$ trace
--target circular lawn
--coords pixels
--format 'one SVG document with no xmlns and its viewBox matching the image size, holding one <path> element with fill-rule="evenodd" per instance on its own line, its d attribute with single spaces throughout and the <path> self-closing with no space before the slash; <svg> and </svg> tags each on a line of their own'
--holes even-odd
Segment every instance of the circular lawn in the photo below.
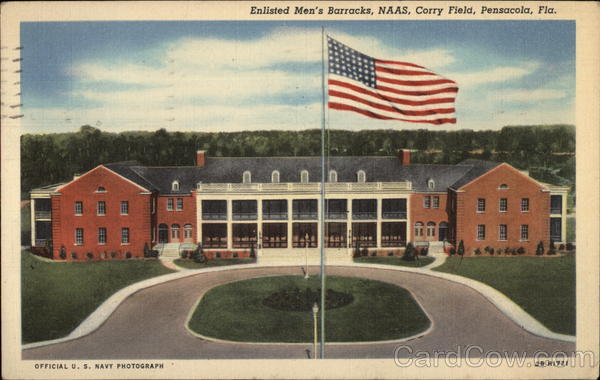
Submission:
<svg viewBox="0 0 600 380">
<path fill-rule="evenodd" d="M 313 342 L 313 318 L 311 307 L 315 300 L 319 301 L 320 278 L 315 276 L 307 280 L 300 276 L 273 276 L 239 281 L 216 287 L 208 291 L 200 301 L 189 322 L 189 328 L 193 331 L 208 337 L 234 341 L 257 342 Z M 427 329 L 431 325 L 428 318 L 407 290 L 384 282 L 355 278 L 327 276 L 326 342 L 354 342 L 398 339 L 414 335 Z"/>
</svg>

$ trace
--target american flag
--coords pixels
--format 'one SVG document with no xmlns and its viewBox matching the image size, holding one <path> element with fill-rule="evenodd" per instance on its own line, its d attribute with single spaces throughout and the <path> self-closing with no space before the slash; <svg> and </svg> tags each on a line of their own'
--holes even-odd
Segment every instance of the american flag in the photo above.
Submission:
<svg viewBox="0 0 600 380">
<path fill-rule="evenodd" d="M 456 123 L 454 103 L 458 90 L 456 82 L 441 76 L 421 66 L 410 63 L 377 59 L 366 55 L 328 37 L 328 56 L 329 60 L 328 81 L 329 109 L 353 111 L 371 118 L 409 122 L 435 124 Z"/>
</svg>

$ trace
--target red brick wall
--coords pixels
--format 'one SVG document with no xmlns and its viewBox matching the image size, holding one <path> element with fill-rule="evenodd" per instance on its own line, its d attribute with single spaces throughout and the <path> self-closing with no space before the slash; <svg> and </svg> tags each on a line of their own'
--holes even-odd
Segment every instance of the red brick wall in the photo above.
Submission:
<svg viewBox="0 0 600 380">
<path fill-rule="evenodd" d="M 457 192 L 456 235 L 456 242 L 463 240 L 465 248 L 465 254 L 471 254 L 474 249 L 479 248 L 483 251 L 485 245 L 495 248 L 506 247 L 515 248 L 524 247 L 528 253 L 534 251 L 540 239 L 547 246 L 549 238 L 549 192 L 543 191 L 543 187 L 515 169 L 506 164 L 500 166 L 471 183 L 466 185 Z M 499 234 L 498 229 L 500 224 L 507 224 L 508 236 L 507 241 L 499 241 Z M 529 228 L 529 241 L 520 241 L 520 228 L 521 224 L 527 224 Z M 486 228 L 486 237 L 484 241 L 477 241 L 477 224 L 484 224 Z M 486 202 L 486 209 L 484 213 L 477 213 L 477 204 L 478 198 L 484 198 Z M 500 198 L 508 198 L 508 212 L 499 212 L 499 206 Z M 521 198 L 529 198 L 529 212 L 521 212 Z M 509 189 L 499 189 L 500 184 L 506 184 Z"/>
<path fill-rule="evenodd" d="M 190 194 L 184 195 L 158 195 L 157 202 L 156 232 L 155 237 L 158 242 L 158 226 L 161 224 L 166 224 L 169 229 L 169 242 L 177 242 L 172 239 L 171 230 L 171 226 L 174 224 L 178 224 L 180 230 L 179 237 L 179 242 L 184 242 L 184 225 L 188 224 L 192 224 L 192 232 L 193 236 L 191 242 L 197 242 L 196 223 L 196 208 L 195 191 Z M 183 199 L 183 210 L 179 211 L 176 210 L 177 198 Z M 167 208 L 168 198 L 173 199 L 173 210 L 168 212 Z"/>
<path fill-rule="evenodd" d="M 52 195 L 52 227 L 54 254 L 54 259 L 59 259 L 60 248 L 64 245 L 67 254 L 66 261 L 73 260 L 71 254 L 75 251 L 78 260 L 88 260 L 87 253 L 91 252 L 95 260 L 104 255 L 110 259 L 112 251 L 116 253 L 116 258 L 125 258 L 126 252 L 131 252 L 132 257 L 143 257 L 143 251 L 144 243 L 150 243 L 151 223 L 150 209 L 151 203 L 151 194 L 141 194 L 144 190 L 106 168 L 99 166 L 59 190 L 60 195 Z M 84 228 L 84 245 L 75 245 L 75 228 Z M 106 245 L 98 245 L 98 230 L 101 226 L 107 229 Z M 97 216 L 97 201 L 106 201 L 106 216 Z M 121 230 L 124 226 L 129 228 L 129 244 L 121 244 Z M 75 216 L 74 205 L 75 201 L 83 201 L 83 216 Z M 129 201 L 129 215 L 120 215 L 120 201 Z M 95 192 L 100 185 L 106 189 L 105 193 Z"/>
<path fill-rule="evenodd" d="M 410 222 L 407 228 L 410 228 L 411 241 L 438 241 L 439 225 L 441 222 L 445 222 L 449 224 L 447 209 L 447 193 L 416 193 L 411 196 L 410 203 Z M 440 200 L 439 208 L 432 208 L 433 200 L 431 201 L 430 208 L 424 208 L 424 199 L 427 195 L 433 199 L 434 196 L 439 196 Z M 423 236 L 419 237 L 415 236 L 415 222 L 422 222 L 424 226 L 423 229 Z M 435 222 L 435 232 L 434 236 L 430 237 L 427 236 L 427 222 Z"/>
</svg>

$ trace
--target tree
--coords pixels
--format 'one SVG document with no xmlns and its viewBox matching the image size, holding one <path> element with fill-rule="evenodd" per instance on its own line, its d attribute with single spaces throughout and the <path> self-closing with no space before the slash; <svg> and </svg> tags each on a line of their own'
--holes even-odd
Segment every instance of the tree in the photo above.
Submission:
<svg viewBox="0 0 600 380">
<path fill-rule="evenodd" d="M 199 244 L 195 250 L 194 251 L 192 257 L 193 257 L 193 261 L 197 263 L 205 263 L 207 260 L 206 256 L 204 255 L 203 250 L 202 244 Z"/>
<path fill-rule="evenodd" d="M 406 247 L 404 253 L 402 257 L 403 260 L 408 261 L 415 261 L 415 249 L 412 243 L 408 242 Z"/>
<path fill-rule="evenodd" d="M 544 253 L 544 246 L 542 241 L 540 241 L 537 246 L 536 251 L 536 255 L 543 255 Z"/>
</svg>

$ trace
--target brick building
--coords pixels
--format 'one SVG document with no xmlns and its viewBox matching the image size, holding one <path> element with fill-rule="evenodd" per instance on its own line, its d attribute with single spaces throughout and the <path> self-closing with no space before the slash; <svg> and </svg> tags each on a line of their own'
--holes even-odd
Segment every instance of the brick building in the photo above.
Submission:
<svg viewBox="0 0 600 380">
<path fill-rule="evenodd" d="M 32 247 L 51 246 L 53 259 L 70 259 L 142 257 L 145 244 L 158 250 L 164 255 L 178 255 L 182 249 L 193 249 L 200 242 L 208 255 L 246 255 L 252 247 L 262 259 L 293 256 L 318 258 L 321 226 L 320 182 L 321 169 L 318 157 L 232 158 L 211 158 L 199 150 L 194 167 L 146 167 L 131 161 L 101 165 L 65 184 L 48 186 L 32 191 Z M 356 247 L 380 253 L 399 252 L 410 242 L 423 246 L 447 242 L 455 245 L 462 239 L 467 255 L 477 248 L 523 247 L 531 254 L 540 240 L 547 247 L 550 241 L 564 242 L 566 234 L 566 197 L 568 189 L 540 183 L 507 164 L 473 160 L 467 160 L 455 165 L 432 165 L 410 164 L 410 151 L 404 150 L 396 157 L 332 157 L 327 160 L 324 240 L 327 257 L 333 260 L 349 258 Z"/>
</svg>

